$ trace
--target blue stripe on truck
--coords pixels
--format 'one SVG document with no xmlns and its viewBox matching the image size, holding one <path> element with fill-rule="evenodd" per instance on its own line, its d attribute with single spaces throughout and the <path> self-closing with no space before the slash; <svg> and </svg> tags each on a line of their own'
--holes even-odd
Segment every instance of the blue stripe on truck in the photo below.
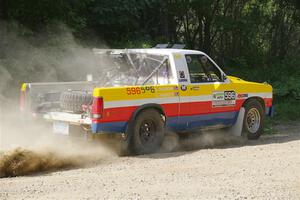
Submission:
<svg viewBox="0 0 300 200">
<path fill-rule="evenodd" d="M 110 132 L 115 132 L 120 133 L 125 132 L 126 126 L 127 126 L 127 122 L 106 122 L 104 123 L 92 123 L 92 131 L 93 133 Z"/>
<path fill-rule="evenodd" d="M 239 112 L 238 111 L 235 111 L 231 112 L 223 112 L 219 113 L 207 114 L 188 116 L 180 116 L 177 120 L 177 117 L 167 119 L 167 127 L 171 129 L 176 131 L 180 131 L 197 128 L 203 128 L 208 126 L 221 125 L 229 126 L 234 124 L 236 121 Z"/>
<path fill-rule="evenodd" d="M 172 130 L 177 131 L 196 128 L 209 126 L 216 125 L 233 125 L 236 121 L 238 113 L 239 112 L 236 111 L 232 112 L 226 112 L 209 114 L 199 115 L 188 116 L 172 117 L 167 118 L 167 128 L 169 128 Z M 114 122 L 96 123 L 92 123 L 92 132 L 95 133 L 108 132 L 106 133 L 113 132 L 117 132 L 121 133 L 125 132 L 127 124 L 126 120 L 120 122 Z"/>
</svg>

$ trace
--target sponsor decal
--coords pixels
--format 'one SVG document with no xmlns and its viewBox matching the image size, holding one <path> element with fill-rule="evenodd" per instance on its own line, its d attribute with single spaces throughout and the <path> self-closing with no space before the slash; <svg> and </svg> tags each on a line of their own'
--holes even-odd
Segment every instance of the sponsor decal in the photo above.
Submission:
<svg viewBox="0 0 300 200">
<path fill-rule="evenodd" d="M 172 87 L 158 87 L 157 90 L 160 91 L 165 91 L 174 90 L 174 88 Z"/>
<path fill-rule="evenodd" d="M 213 100 L 217 101 L 218 100 L 224 100 L 224 92 L 214 92 L 213 95 Z"/>
<path fill-rule="evenodd" d="M 182 91 L 186 91 L 187 90 L 187 86 L 185 85 L 181 85 L 181 89 Z"/>
<path fill-rule="evenodd" d="M 181 54 L 175 53 L 173 54 L 175 59 L 181 59 Z"/>
<path fill-rule="evenodd" d="M 219 107 L 234 106 L 236 103 L 236 95 L 235 91 L 216 91 L 218 92 L 213 92 L 212 97 L 212 106 L 215 107 Z"/>
<path fill-rule="evenodd" d="M 197 91 L 201 88 L 198 86 L 194 86 L 190 88 L 192 89 L 190 90 Z"/>
<path fill-rule="evenodd" d="M 159 97 L 169 97 L 176 96 L 173 92 L 171 93 L 165 93 L 159 94 Z"/>
<path fill-rule="evenodd" d="M 180 79 L 177 81 L 182 82 L 187 82 L 187 79 Z"/>
<path fill-rule="evenodd" d="M 246 93 L 242 94 L 238 94 L 237 97 L 239 99 L 243 99 L 248 97 L 248 94 Z"/>
<path fill-rule="evenodd" d="M 185 78 L 185 74 L 184 71 L 179 71 L 179 76 L 182 80 L 183 79 Z"/>
</svg>

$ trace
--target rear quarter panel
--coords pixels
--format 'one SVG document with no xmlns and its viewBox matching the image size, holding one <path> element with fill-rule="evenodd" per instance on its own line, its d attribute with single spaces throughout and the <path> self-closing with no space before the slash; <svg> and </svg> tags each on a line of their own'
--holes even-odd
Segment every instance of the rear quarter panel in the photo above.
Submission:
<svg viewBox="0 0 300 200">
<path fill-rule="evenodd" d="M 93 94 L 94 97 L 102 97 L 104 102 L 104 107 L 103 114 L 101 119 L 93 119 L 92 128 L 93 132 L 124 132 L 127 124 L 135 110 L 139 107 L 146 104 L 160 104 L 167 117 L 174 117 L 178 116 L 179 110 L 179 104 L 178 87 L 175 85 L 162 85 L 154 86 L 148 85 L 150 86 L 131 86 L 123 87 L 101 88 L 95 88 Z"/>
</svg>

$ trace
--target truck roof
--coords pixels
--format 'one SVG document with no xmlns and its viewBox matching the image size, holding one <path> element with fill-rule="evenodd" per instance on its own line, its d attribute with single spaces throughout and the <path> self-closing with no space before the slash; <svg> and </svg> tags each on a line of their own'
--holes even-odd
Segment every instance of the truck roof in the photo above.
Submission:
<svg viewBox="0 0 300 200">
<path fill-rule="evenodd" d="M 148 49 L 128 49 L 128 51 L 132 51 L 142 53 L 160 54 L 168 55 L 171 54 L 175 53 L 188 54 L 204 54 L 203 52 L 195 50 L 179 49 L 162 48 L 150 48 Z"/>
<path fill-rule="evenodd" d="M 101 54 L 107 52 L 113 52 L 111 53 L 116 54 L 125 53 L 126 51 L 129 53 L 145 53 L 161 55 L 170 55 L 174 53 L 187 54 L 205 54 L 204 52 L 195 50 L 181 49 L 160 48 L 159 48 L 146 48 L 142 49 L 93 49 L 93 51 L 97 54 Z"/>
</svg>

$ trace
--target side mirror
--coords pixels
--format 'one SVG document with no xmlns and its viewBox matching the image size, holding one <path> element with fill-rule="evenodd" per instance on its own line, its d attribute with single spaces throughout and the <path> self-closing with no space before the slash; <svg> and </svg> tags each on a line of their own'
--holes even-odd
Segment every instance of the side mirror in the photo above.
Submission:
<svg viewBox="0 0 300 200">
<path fill-rule="evenodd" d="M 227 80 L 227 76 L 224 74 L 222 74 L 222 77 L 223 81 Z"/>
</svg>

